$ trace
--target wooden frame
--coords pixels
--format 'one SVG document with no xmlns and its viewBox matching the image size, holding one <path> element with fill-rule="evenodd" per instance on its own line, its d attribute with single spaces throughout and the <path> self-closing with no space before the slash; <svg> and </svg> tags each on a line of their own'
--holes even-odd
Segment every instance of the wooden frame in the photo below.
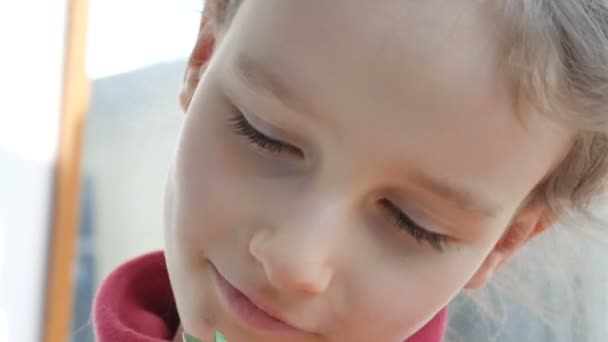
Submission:
<svg viewBox="0 0 608 342">
<path fill-rule="evenodd" d="M 54 187 L 54 205 L 52 227 L 50 238 L 45 312 L 43 328 L 43 340 L 48 342 L 69 341 L 74 291 L 73 276 L 75 261 L 76 244 L 78 232 L 81 146 L 84 120 L 88 106 L 90 85 L 85 72 L 87 22 L 88 18 L 88 0 L 68 0 L 66 47 L 64 74 L 64 87 L 61 120 L 61 131 Z"/>
</svg>

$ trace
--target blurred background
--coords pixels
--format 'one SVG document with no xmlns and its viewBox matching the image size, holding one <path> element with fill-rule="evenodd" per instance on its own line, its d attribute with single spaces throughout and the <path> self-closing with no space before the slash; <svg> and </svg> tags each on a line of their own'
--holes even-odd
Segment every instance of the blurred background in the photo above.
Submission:
<svg viewBox="0 0 608 342">
<path fill-rule="evenodd" d="M 0 58 L 0 106 L 0 236 L 0 341 L 93 341 L 90 313 L 94 293 L 99 283 L 117 265 L 135 255 L 162 247 L 161 204 L 164 179 L 182 118 L 177 99 L 186 59 L 196 36 L 204 0 L 40 0 L 32 2 L 0 2 L 0 43 L 9 47 Z M 51 294 L 74 295 L 64 303 L 71 308 L 48 309 L 62 300 L 45 298 Z M 72 211 L 80 212 L 73 234 L 68 227 Z M 69 282 L 54 280 L 50 272 L 69 273 Z M 78 193 L 79 206 L 64 198 L 69 191 Z M 72 261 L 73 269 L 55 266 L 52 260 Z M 50 313 L 69 313 L 72 317 L 47 319 Z M 79 181 L 60 180 L 66 173 L 66 169 Z M 69 321 L 68 336 L 62 337 L 64 321 Z M 70 102 L 84 103 L 70 114 Z M 60 159 L 67 156 L 76 159 L 61 166 Z M 61 288 L 71 284 L 72 289 L 49 289 L 53 282 Z M 69 83 L 77 74 L 87 80 Z M 68 92 L 83 99 L 66 99 Z M 62 132 L 79 136 L 62 139 Z M 67 252 L 73 239 L 73 255 Z M 63 219 L 56 216 L 55 211 L 63 212 Z M 72 127 L 65 127 L 65 121 L 72 121 Z M 77 166 L 78 171 L 68 169 Z"/>
<path fill-rule="evenodd" d="M 96 289 L 105 276 L 125 260 L 151 250 L 162 248 L 162 202 L 165 178 L 183 116 L 178 106 L 178 97 L 186 61 L 197 34 L 203 0 L 90 0 L 86 71 L 91 80 L 91 99 L 84 130 L 82 169 L 80 231 L 77 251 L 78 255 L 75 276 L 75 298 L 71 331 L 73 341 L 94 341 L 90 321 L 91 303 Z"/>
<path fill-rule="evenodd" d="M 0 341 L 94 341 L 91 322 L 91 305 L 96 289 L 107 274 L 124 261 L 145 252 L 162 248 L 162 198 L 164 182 L 183 118 L 177 100 L 186 61 L 198 29 L 203 0 L 39 0 L 0 5 L 0 42 L 9 48 L 0 58 L 0 173 Z M 584 282 L 574 277 L 557 281 L 529 276 L 546 272 L 527 265 L 519 268 L 521 279 L 531 279 L 534 298 L 542 297 L 561 317 L 558 329 L 549 329 L 536 314 L 513 299 L 500 303 L 502 313 L 491 322 L 482 318 L 483 314 L 467 296 L 459 296 L 452 306 L 451 325 L 468 334 L 450 334 L 450 341 L 534 341 L 545 342 L 562 341 L 608 342 L 608 307 L 606 299 L 608 264 L 598 248 L 589 247 L 570 261 L 590 266 L 593 281 Z M 537 243 L 545 249 L 570 249 L 572 237 L 565 233 Z M 568 296 L 574 296 L 579 309 L 564 304 Z M 500 291 L 491 288 L 483 295 L 496 299 Z M 490 337 L 489 331 L 496 331 L 496 324 L 503 326 L 502 332 Z M 489 330 L 477 328 L 482 320 Z M 546 254 L 531 256 L 546 260 Z"/>
</svg>

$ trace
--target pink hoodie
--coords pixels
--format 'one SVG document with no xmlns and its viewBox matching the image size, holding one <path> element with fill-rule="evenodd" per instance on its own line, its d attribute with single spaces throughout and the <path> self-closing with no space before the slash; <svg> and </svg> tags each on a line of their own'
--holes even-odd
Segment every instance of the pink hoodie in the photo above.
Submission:
<svg viewBox="0 0 608 342">
<path fill-rule="evenodd" d="M 163 252 L 154 252 L 134 259 L 120 266 L 107 277 L 98 292 L 95 300 L 93 312 L 96 338 L 100 342 L 164 342 L 173 340 L 179 324 L 179 319 L 172 292 L 167 271 Z M 442 309 L 430 322 L 414 335 L 403 342 L 442 342 L 447 326 L 447 309 Z"/>
</svg>

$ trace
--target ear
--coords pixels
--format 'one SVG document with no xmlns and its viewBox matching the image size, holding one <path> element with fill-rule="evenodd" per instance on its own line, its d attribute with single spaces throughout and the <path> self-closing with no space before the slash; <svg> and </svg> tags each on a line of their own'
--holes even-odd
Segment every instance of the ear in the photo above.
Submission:
<svg viewBox="0 0 608 342">
<path fill-rule="evenodd" d="M 485 286 L 502 266 L 508 261 L 528 242 L 546 230 L 556 222 L 556 216 L 544 205 L 536 205 L 522 210 L 514 219 L 503 235 L 477 271 L 465 286 L 468 289 L 476 289 Z"/>
<path fill-rule="evenodd" d="M 206 1 L 195 45 L 190 55 L 185 73 L 183 84 L 179 97 L 180 107 L 186 113 L 201 76 L 205 70 L 213 54 L 218 38 L 218 29 L 221 18 L 220 8 L 224 8 L 227 0 L 209 0 Z"/>
</svg>

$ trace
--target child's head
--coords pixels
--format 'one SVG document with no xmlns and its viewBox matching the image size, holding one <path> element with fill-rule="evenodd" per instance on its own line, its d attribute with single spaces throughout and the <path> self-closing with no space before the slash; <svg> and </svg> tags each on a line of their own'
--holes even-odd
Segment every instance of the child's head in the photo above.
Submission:
<svg viewBox="0 0 608 342">
<path fill-rule="evenodd" d="M 413 333 L 464 288 L 482 287 L 528 240 L 546 229 L 568 210 L 582 206 L 599 187 L 605 172 L 608 70 L 608 2 L 518 0 L 506 1 L 365 1 L 207 0 L 199 35 L 187 71 L 180 99 L 187 116 L 168 186 L 166 205 L 166 256 L 182 324 L 191 332 L 203 335 L 217 327 L 232 341 L 399 341 Z M 240 322 L 224 307 L 214 281 L 217 271 L 235 287 L 262 302 L 283 319 L 304 331 L 287 336 L 260 332 Z"/>
</svg>

